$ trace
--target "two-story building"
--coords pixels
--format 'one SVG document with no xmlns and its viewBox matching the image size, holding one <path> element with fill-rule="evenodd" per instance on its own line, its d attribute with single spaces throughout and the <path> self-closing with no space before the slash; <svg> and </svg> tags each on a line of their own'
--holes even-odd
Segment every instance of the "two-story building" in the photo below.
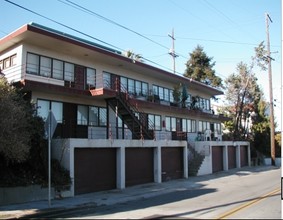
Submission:
<svg viewBox="0 0 283 220">
<path fill-rule="evenodd" d="M 70 175 L 73 181 L 71 188 L 72 195 L 117 188 L 123 189 L 128 186 L 151 182 L 160 182 L 180 178 L 188 178 L 191 161 L 196 153 L 203 155 L 195 175 L 200 175 L 243 166 L 250 165 L 250 156 L 249 142 L 232 142 L 222 141 L 221 135 L 222 131 L 221 123 L 228 119 L 222 115 L 215 114 L 211 109 L 211 99 L 216 96 L 224 94 L 221 90 L 185 77 L 177 75 L 125 56 L 119 51 L 55 30 L 31 22 L 21 27 L 0 40 L 0 67 L 8 81 L 22 87 L 30 94 L 31 101 L 36 103 L 38 114 L 46 119 L 50 111 L 54 115 L 57 124 L 52 141 L 52 156 L 61 160 L 62 165 L 70 171 Z M 177 102 L 174 98 L 176 91 L 175 87 L 179 87 L 180 97 L 184 88 L 188 96 L 184 103 Z"/>
</svg>

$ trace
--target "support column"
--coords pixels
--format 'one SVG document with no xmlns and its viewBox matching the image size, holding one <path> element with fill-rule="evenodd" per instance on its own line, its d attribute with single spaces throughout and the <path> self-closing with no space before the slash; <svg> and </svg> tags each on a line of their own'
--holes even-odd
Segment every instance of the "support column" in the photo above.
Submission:
<svg viewBox="0 0 283 220">
<path fill-rule="evenodd" d="M 228 147 L 229 146 L 225 145 L 223 151 L 223 167 L 224 171 L 227 171 L 229 167 L 228 166 Z"/>
<path fill-rule="evenodd" d="M 161 165 L 161 146 L 158 146 L 154 148 L 154 182 L 156 183 L 160 183 L 162 182 Z"/>
<path fill-rule="evenodd" d="M 116 158 L 117 160 L 117 166 L 116 170 L 117 174 L 116 184 L 118 189 L 124 189 L 125 187 L 125 147 L 123 146 L 124 147 L 117 148 Z"/>
<path fill-rule="evenodd" d="M 240 145 L 238 145 L 235 141 L 234 143 L 234 147 L 236 147 L 236 166 L 237 168 L 241 168 L 241 156 Z"/>
<path fill-rule="evenodd" d="M 251 157 L 250 146 L 250 142 L 248 142 L 247 147 L 248 161 L 248 166 L 251 166 Z"/>
<path fill-rule="evenodd" d="M 184 148 L 183 146 L 183 158 L 184 164 L 183 162 L 184 170 L 184 171 L 183 175 L 186 180 L 188 177 L 188 149 L 186 145 Z"/>
</svg>

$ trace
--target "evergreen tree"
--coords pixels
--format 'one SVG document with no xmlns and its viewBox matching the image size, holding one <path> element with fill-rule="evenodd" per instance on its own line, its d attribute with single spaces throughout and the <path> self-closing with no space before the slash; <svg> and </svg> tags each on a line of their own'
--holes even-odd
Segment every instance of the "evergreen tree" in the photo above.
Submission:
<svg viewBox="0 0 283 220">
<path fill-rule="evenodd" d="M 203 49 L 199 44 L 191 54 L 190 52 L 190 58 L 187 62 L 186 65 L 186 69 L 184 75 L 184 76 L 203 83 L 210 85 L 214 87 L 223 87 L 221 78 L 215 75 L 215 70 L 213 70 L 215 63 L 216 62 L 212 62 L 213 58 L 207 56 Z"/>
</svg>

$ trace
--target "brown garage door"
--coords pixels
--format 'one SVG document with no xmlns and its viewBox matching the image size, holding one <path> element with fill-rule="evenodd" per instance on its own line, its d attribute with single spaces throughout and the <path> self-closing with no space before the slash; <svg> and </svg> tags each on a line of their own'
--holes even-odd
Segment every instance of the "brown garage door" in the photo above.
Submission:
<svg viewBox="0 0 283 220">
<path fill-rule="evenodd" d="M 129 186 L 141 184 L 152 182 L 154 182 L 154 167 L 153 148 L 126 148 L 125 153 L 125 164 L 126 168 L 125 169 L 126 186 Z"/>
<path fill-rule="evenodd" d="M 80 194 L 93 192 L 107 190 L 116 188 L 116 148 L 75 148 L 74 155 L 74 173 L 75 193 L 76 195 Z"/>
<path fill-rule="evenodd" d="M 248 166 L 248 159 L 247 146 L 240 146 L 240 153 L 241 161 L 240 159 L 241 163 L 241 167 L 246 166 Z"/>
<path fill-rule="evenodd" d="M 212 170 L 213 174 L 215 172 L 222 171 L 223 169 L 223 147 L 221 146 L 212 146 Z"/>
<path fill-rule="evenodd" d="M 161 150 L 161 155 L 162 165 L 161 163 L 162 169 L 162 182 L 174 179 L 178 179 L 183 178 L 183 171 L 184 173 L 183 164 L 183 149 L 180 147 L 163 147 Z"/>
<path fill-rule="evenodd" d="M 231 169 L 236 168 L 236 147 L 232 146 L 228 146 L 228 169 Z"/>
</svg>

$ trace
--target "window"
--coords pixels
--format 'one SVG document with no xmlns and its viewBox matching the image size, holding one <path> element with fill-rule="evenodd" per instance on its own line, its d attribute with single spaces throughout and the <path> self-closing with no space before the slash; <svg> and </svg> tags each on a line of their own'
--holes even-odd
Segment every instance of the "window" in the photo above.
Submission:
<svg viewBox="0 0 283 220">
<path fill-rule="evenodd" d="M 87 125 L 88 123 L 88 108 L 89 107 L 85 106 L 78 105 L 77 118 L 77 124 L 80 125 Z"/>
<path fill-rule="evenodd" d="M 98 126 L 98 117 L 99 119 L 98 112 L 98 107 L 90 106 L 89 109 L 89 125 L 92 126 Z"/>
<path fill-rule="evenodd" d="M 123 77 L 120 78 L 121 82 L 121 91 L 129 90 L 128 89 L 128 82 L 127 78 Z"/>
<path fill-rule="evenodd" d="M 161 130 L 161 116 L 159 115 L 155 115 L 149 114 L 148 116 L 148 120 L 149 120 L 148 124 L 152 124 L 153 122 L 154 126 L 154 130 Z"/>
<path fill-rule="evenodd" d="M 64 67 L 64 77 L 65 81 L 72 82 L 74 82 L 74 64 L 69 63 L 65 62 Z"/>
<path fill-rule="evenodd" d="M 153 85 L 153 95 L 158 95 L 160 99 L 160 100 L 171 101 L 171 97 L 172 94 L 172 100 L 173 100 L 173 95 L 172 93 L 171 95 L 171 91 L 172 90 L 170 90 L 167 88 L 162 87 L 155 85 Z M 172 91 L 173 92 L 173 89 Z"/>
<path fill-rule="evenodd" d="M 171 118 L 170 117 L 166 117 L 165 122 L 165 127 L 166 131 L 171 131 Z"/>
<path fill-rule="evenodd" d="M 135 84 L 133 79 L 128 79 L 128 91 L 130 94 L 134 94 L 135 90 Z"/>
<path fill-rule="evenodd" d="M 192 132 L 196 132 L 196 121 L 194 120 L 192 120 L 192 125 L 191 123 L 192 127 Z"/>
<path fill-rule="evenodd" d="M 55 118 L 58 123 L 62 123 L 63 119 L 62 115 L 63 109 L 63 104 L 60 102 L 56 102 L 52 101 L 51 103 L 51 107 L 52 113 L 53 113 Z"/>
<path fill-rule="evenodd" d="M 95 79 L 96 75 L 95 77 L 96 74 L 95 69 L 89 68 L 88 67 L 86 71 L 87 75 L 87 88 L 94 88 L 95 86 Z"/>
<path fill-rule="evenodd" d="M 203 132 L 203 125 L 202 121 L 199 121 L 198 126 L 198 130 L 199 132 Z"/>
<path fill-rule="evenodd" d="M 50 101 L 42 100 L 37 100 L 37 115 L 41 117 L 45 120 L 47 119 L 49 113 L 50 105 Z"/>
<path fill-rule="evenodd" d="M 135 81 L 135 91 L 137 96 L 141 96 L 142 92 L 141 93 L 142 89 L 142 85 L 141 81 Z"/>
<path fill-rule="evenodd" d="M 170 95 L 169 93 L 170 97 L 169 95 L 170 101 L 172 104 L 174 101 L 173 92 L 174 91 L 170 89 L 169 91 Z"/>
<path fill-rule="evenodd" d="M 182 119 L 182 131 L 185 132 L 195 132 L 195 120 L 187 119 Z"/>
<path fill-rule="evenodd" d="M 28 53 L 27 56 L 27 73 L 37 75 L 39 74 L 39 56 L 34 54 Z"/>
<path fill-rule="evenodd" d="M 187 122 L 187 132 L 192 132 L 192 120 L 188 119 Z"/>
<path fill-rule="evenodd" d="M 206 110 L 210 110 L 210 100 L 208 99 L 206 99 Z"/>
<path fill-rule="evenodd" d="M 10 57 L 5 59 L 4 60 L 4 69 L 6 69 L 10 67 Z"/>
<path fill-rule="evenodd" d="M 106 72 L 103 72 L 103 87 L 106 88 L 110 88 L 110 87 L 111 83 L 110 85 L 111 79 L 111 74 Z"/>
<path fill-rule="evenodd" d="M 182 131 L 184 132 L 188 132 L 187 125 L 187 120 L 186 119 L 182 119 Z"/>
<path fill-rule="evenodd" d="M 219 134 L 221 134 L 221 124 L 219 123 L 214 123 L 214 131 L 215 131 Z"/>
<path fill-rule="evenodd" d="M 107 124 L 107 113 L 106 108 L 99 108 L 99 126 L 106 126 Z"/>
<path fill-rule="evenodd" d="M 169 131 L 176 131 L 177 123 L 177 119 L 174 117 L 166 117 L 166 130 Z"/>
<path fill-rule="evenodd" d="M 49 112 L 49 110 L 51 110 L 55 118 L 58 123 L 62 123 L 63 119 L 63 104 L 60 102 L 45 100 L 39 100 L 41 99 L 37 100 L 37 115 L 41 117 L 45 120 L 47 119 Z"/>
<path fill-rule="evenodd" d="M 161 116 L 159 115 L 155 115 L 155 120 L 154 124 L 155 126 L 155 130 L 161 130 Z"/>
<path fill-rule="evenodd" d="M 16 54 L 12 56 L 11 57 L 11 66 L 15 66 L 17 63 L 17 59 L 15 58 L 17 58 Z"/>
<path fill-rule="evenodd" d="M 158 93 L 160 100 L 164 100 L 164 88 L 160 87 L 158 87 Z"/>
<path fill-rule="evenodd" d="M 171 118 L 171 131 L 176 131 L 176 126 L 177 128 L 176 123 L 176 118 Z"/>
<path fill-rule="evenodd" d="M 40 75 L 43 76 L 47 77 L 51 77 L 51 59 L 46 57 L 41 56 L 40 59 Z"/>
<path fill-rule="evenodd" d="M 58 60 L 54 59 L 53 62 L 52 73 L 53 71 L 53 78 L 63 80 L 63 61 Z"/>
<path fill-rule="evenodd" d="M 153 90 L 153 95 L 158 95 L 158 87 L 155 85 L 154 84 L 152 88 Z"/>
<path fill-rule="evenodd" d="M 165 88 L 164 91 L 164 100 L 166 101 L 170 101 L 169 90 L 170 89 Z"/>
<path fill-rule="evenodd" d="M 142 82 L 142 94 L 143 96 L 147 96 L 148 94 L 148 83 Z"/>
</svg>

